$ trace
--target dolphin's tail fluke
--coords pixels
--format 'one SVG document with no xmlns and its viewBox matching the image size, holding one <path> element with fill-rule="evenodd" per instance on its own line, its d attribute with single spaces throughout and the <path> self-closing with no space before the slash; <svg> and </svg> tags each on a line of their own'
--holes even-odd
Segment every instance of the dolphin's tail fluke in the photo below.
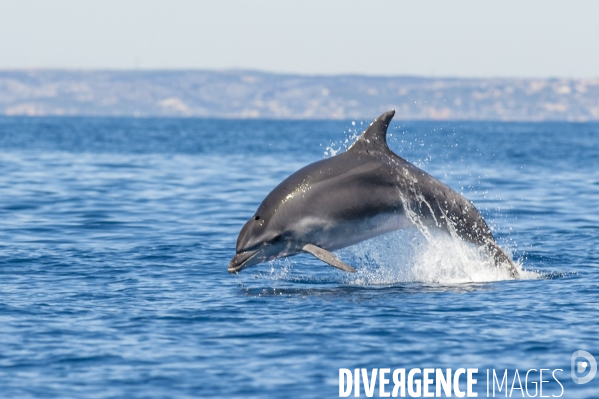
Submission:
<svg viewBox="0 0 599 399">
<path fill-rule="evenodd" d="M 512 278 L 519 278 L 519 273 L 518 269 L 513 261 L 497 243 L 493 241 L 488 241 L 485 246 L 490 253 L 492 255 L 496 265 L 499 268 L 503 268 L 507 270 Z"/>
</svg>

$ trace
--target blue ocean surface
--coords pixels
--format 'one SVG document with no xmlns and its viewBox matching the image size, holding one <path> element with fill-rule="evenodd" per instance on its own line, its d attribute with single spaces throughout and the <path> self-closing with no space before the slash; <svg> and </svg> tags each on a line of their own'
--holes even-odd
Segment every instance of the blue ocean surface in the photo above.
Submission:
<svg viewBox="0 0 599 399">
<path fill-rule="evenodd" d="M 333 398 L 339 396 L 339 369 L 371 368 L 478 368 L 476 392 L 487 397 L 486 372 L 494 369 L 501 377 L 507 368 L 510 388 L 517 368 L 522 380 L 530 368 L 528 388 L 532 396 L 541 369 L 555 370 L 565 398 L 599 398 L 599 376 L 586 384 L 575 384 L 571 377 L 571 354 L 578 349 L 599 356 L 599 124 L 555 123 L 391 122 L 388 141 L 394 151 L 463 194 L 477 206 L 492 227 L 498 242 L 516 259 L 524 277 L 516 281 L 481 262 L 472 247 L 441 237 L 425 238 L 418 229 L 389 234 L 337 252 L 339 257 L 359 270 L 349 275 L 306 255 L 272 261 L 231 276 L 227 271 L 239 231 L 271 189 L 299 167 L 344 150 L 371 121 L 304 121 L 92 118 L 0 118 L 0 398 Z M 544 373 L 543 396 L 558 396 L 562 390 L 549 372 Z M 517 388 L 510 397 L 523 397 Z"/>
</svg>

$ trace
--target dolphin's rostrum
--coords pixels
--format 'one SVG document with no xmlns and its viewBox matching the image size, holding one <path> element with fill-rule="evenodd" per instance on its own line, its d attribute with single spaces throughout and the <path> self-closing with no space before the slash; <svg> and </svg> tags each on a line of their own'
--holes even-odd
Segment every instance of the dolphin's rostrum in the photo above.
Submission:
<svg viewBox="0 0 599 399">
<path fill-rule="evenodd" d="M 394 115 L 394 110 L 383 114 L 370 125 L 346 152 L 311 164 L 294 173 L 277 186 L 263 201 L 256 212 L 240 231 L 236 247 L 236 254 L 229 263 L 228 271 L 234 273 L 250 266 L 274 259 L 307 252 L 332 266 L 348 272 L 355 272 L 354 268 L 342 262 L 331 252 L 382 234 L 416 225 L 422 228 L 436 228 L 451 232 L 465 240 L 485 248 L 493 258 L 497 267 L 506 268 L 514 278 L 519 274 L 513 262 L 496 243 L 490 230 L 480 213 L 471 202 L 446 185 L 392 152 L 386 142 L 387 128 Z"/>
</svg>

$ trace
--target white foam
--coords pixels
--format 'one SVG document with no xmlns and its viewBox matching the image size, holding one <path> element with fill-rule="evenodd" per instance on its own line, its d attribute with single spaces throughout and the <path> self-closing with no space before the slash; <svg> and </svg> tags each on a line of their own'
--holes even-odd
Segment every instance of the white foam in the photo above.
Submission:
<svg viewBox="0 0 599 399">
<path fill-rule="evenodd" d="M 429 230 L 425 236 L 419 229 L 412 228 L 391 233 L 368 240 L 338 252 L 339 256 L 348 263 L 357 266 L 358 272 L 344 277 L 347 284 L 366 285 L 391 284 L 405 282 L 452 284 L 499 281 L 513 279 L 506 269 L 498 268 L 489 254 L 484 250 L 441 231 Z M 520 262 L 515 262 L 522 278 L 535 278 L 539 277 L 536 273 L 524 271 Z"/>
</svg>

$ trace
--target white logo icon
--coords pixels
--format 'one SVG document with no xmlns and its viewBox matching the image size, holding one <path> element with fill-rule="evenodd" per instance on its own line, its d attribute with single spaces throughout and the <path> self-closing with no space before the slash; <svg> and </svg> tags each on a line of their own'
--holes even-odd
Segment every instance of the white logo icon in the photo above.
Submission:
<svg viewBox="0 0 599 399">
<path fill-rule="evenodd" d="M 595 358 L 589 352 L 582 350 L 578 350 L 573 353 L 571 359 L 571 375 L 574 382 L 578 384 L 585 384 L 592 380 L 596 374 L 597 370 L 597 363 Z M 587 375 L 583 377 L 576 376 L 577 374 L 581 374 L 585 372 L 590 364 L 590 369 Z M 581 357 L 585 360 L 580 360 Z"/>
</svg>

